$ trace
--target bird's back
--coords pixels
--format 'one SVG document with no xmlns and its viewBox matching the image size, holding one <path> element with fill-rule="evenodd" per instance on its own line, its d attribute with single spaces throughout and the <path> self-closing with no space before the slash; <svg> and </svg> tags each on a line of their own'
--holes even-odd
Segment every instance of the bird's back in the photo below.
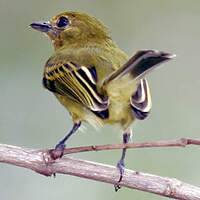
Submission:
<svg viewBox="0 0 200 200">
<path fill-rule="evenodd" d="M 95 67 L 97 79 L 96 86 L 97 91 L 99 95 L 108 96 L 109 105 L 108 107 L 109 117 L 99 116 L 97 115 L 80 102 L 78 101 L 68 94 L 63 95 L 56 92 L 55 91 L 55 95 L 58 99 L 70 112 L 74 121 L 79 120 L 85 121 L 95 126 L 106 123 L 121 123 L 125 127 L 129 125 L 133 119 L 130 109 L 130 97 L 136 89 L 136 85 L 126 85 L 130 83 L 129 78 L 131 81 L 131 77 L 125 77 L 126 80 L 122 79 L 118 80 L 118 82 L 114 82 L 107 87 L 102 87 L 103 81 L 114 71 L 123 65 L 128 59 L 124 52 L 118 49 L 114 44 L 110 45 L 107 43 L 102 50 L 102 45 L 94 44 L 83 47 L 75 48 L 70 47 L 66 47 L 62 50 L 57 51 L 54 55 L 50 57 L 45 66 L 44 74 L 48 74 L 52 71 L 59 70 L 60 66 L 70 62 L 75 63 L 79 66 L 84 66 L 87 68 L 91 67 Z M 75 84 L 73 81 L 71 84 Z"/>
</svg>

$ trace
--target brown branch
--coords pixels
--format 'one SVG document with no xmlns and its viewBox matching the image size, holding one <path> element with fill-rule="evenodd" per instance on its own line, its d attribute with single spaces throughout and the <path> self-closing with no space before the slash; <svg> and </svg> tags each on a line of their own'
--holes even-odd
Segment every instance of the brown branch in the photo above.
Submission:
<svg viewBox="0 0 200 200">
<path fill-rule="evenodd" d="M 76 176 L 90 179 L 103 182 L 114 184 L 119 180 L 119 172 L 115 167 L 87 161 L 85 161 L 69 157 L 63 157 L 62 159 L 52 160 L 50 154 L 50 150 L 36 150 L 18 147 L 4 144 L 0 144 L 0 162 L 7 163 L 14 165 L 24 167 L 33 170 L 38 173 L 48 176 L 50 176 L 55 173 L 68 174 Z M 144 173 L 137 172 L 130 170 L 126 169 L 122 180 L 120 184 L 122 186 L 130 188 L 149 192 L 176 199 L 185 200 L 200 200 L 200 188 L 195 186 L 190 185 L 173 178 L 172 179 Z M 198 141 L 187 140 L 194 144 L 199 143 Z M 153 146 L 159 145 L 156 142 Z M 178 146 L 185 146 L 183 145 L 175 145 Z M 144 144 L 148 144 L 150 143 L 142 143 Z M 149 147 L 148 145 L 145 147 Z"/>
<path fill-rule="evenodd" d="M 191 139 L 181 138 L 182 139 L 165 141 L 149 142 L 137 143 L 119 144 L 111 144 L 95 146 L 88 146 L 82 147 L 68 148 L 64 150 L 64 155 L 67 154 L 78 153 L 80 152 L 95 151 L 110 150 L 128 148 L 126 149 L 133 148 L 143 148 L 162 147 L 184 147 L 187 145 L 192 145 L 190 144 L 196 145 L 200 145 L 200 140 L 195 139 Z M 51 153 L 53 153 L 53 157 L 57 158 L 60 154 L 60 152 L 59 150 L 57 151 L 53 149 L 54 150 L 50 150 Z"/>
</svg>

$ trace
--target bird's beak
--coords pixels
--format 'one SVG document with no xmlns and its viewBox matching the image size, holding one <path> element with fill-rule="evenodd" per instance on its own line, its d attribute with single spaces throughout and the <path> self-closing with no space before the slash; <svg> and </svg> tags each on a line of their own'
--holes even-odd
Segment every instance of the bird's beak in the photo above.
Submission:
<svg viewBox="0 0 200 200">
<path fill-rule="evenodd" d="M 53 28 L 51 24 L 49 23 L 51 22 L 45 21 L 40 21 L 42 22 L 37 22 L 30 24 L 30 28 L 31 26 L 32 28 L 42 32 L 46 32 L 45 33 L 52 31 Z"/>
</svg>

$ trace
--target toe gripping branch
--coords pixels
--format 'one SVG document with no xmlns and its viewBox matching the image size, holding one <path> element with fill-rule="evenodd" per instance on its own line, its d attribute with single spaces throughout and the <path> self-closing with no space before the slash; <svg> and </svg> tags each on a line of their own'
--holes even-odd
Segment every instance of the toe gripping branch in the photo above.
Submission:
<svg viewBox="0 0 200 200">
<path fill-rule="evenodd" d="M 65 137 L 56 145 L 55 150 L 54 150 L 51 152 L 50 153 L 52 159 L 56 160 L 57 158 L 61 158 L 63 156 L 65 147 L 66 147 L 65 143 L 69 138 L 71 135 L 77 131 L 81 124 L 81 121 L 79 121 L 75 123 L 73 127 Z"/>
<path fill-rule="evenodd" d="M 114 185 L 115 191 L 117 192 L 121 187 L 119 184 L 121 181 L 123 177 L 125 165 L 125 163 L 126 149 L 125 147 L 122 151 L 122 154 L 120 159 L 117 164 L 117 168 L 119 169 L 120 173 L 120 177 L 117 184 Z M 124 133 L 123 136 L 123 143 L 125 144 L 129 142 L 130 138 L 130 133 Z"/>
</svg>

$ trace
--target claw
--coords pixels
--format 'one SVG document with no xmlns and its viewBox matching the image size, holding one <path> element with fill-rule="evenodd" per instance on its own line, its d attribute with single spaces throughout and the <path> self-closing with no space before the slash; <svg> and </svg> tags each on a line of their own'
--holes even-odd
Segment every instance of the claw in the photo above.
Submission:
<svg viewBox="0 0 200 200">
<path fill-rule="evenodd" d="M 114 186 L 116 193 L 120 188 L 121 190 L 121 186 L 117 184 L 115 184 Z"/>
<path fill-rule="evenodd" d="M 62 158 L 63 154 L 64 154 L 64 150 L 66 146 L 64 143 L 60 142 L 60 143 L 56 145 L 55 150 L 59 150 L 60 151 L 60 155 L 59 153 L 58 158 Z"/>
</svg>

